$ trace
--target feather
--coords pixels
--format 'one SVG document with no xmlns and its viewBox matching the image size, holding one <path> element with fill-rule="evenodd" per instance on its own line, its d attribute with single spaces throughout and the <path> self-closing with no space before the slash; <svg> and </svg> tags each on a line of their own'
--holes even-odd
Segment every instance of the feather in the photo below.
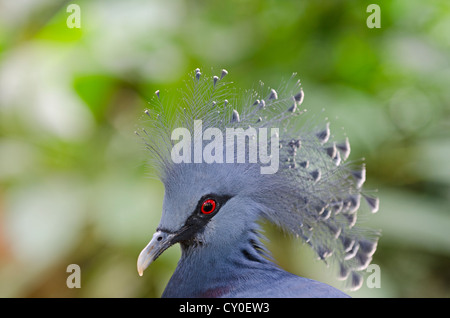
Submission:
<svg viewBox="0 0 450 318">
<path fill-rule="evenodd" d="M 330 136 L 330 132 L 329 123 L 327 123 L 325 129 L 318 132 L 316 135 L 319 141 L 323 144 L 327 142 Z"/>
<path fill-rule="evenodd" d="M 159 93 L 145 112 L 145 128 L 137 131 L 149 150 L 152 165 L 157 168 L 158 176 L 168 188 L 175 183 L 177 173 L 188 168 L 198 171 L 203 175 L 210 171 L 223 187 L 237 193 L 241 191 L 258 207 L 259 215 L 302 239 L 314 249 L 320 259 L 331 258 L 340 265 L 339 277 L 348 279 L 350 288 L 354 289 L 361 285 L 362 280 L 356 269 L 366 267 L 376 249 L 379 232 L 362 226 L 356 217 L 363 212 L 360 206 L 361 194 L 372 212 L 377 212 L 379 204 L 378 199 L 362 194 L 362 187 L 366 178 L 365 166 L 355 167 L 354 163 L 346 161 L 350 153 L 349 138 L 339 144 L 332 140 L 329 122 L 317 123 L 304 111 L 299 111 L 298 107 L 304 102 L 303 90 L 294 75 L 276 89 L 267 88 L 261 83 L 259 88 L 234 94 L 230 88 L 231 84 L 224 81 L 229 72 L 223 69 L 220 75 L 209 77 L 197 69 L 178 98 L 173 98 L 170 104 L 164 105 Z M 202 120 L 199 135 L 212 128 L 224 135 L 232 128 L 248 132 L 244 139 L 246 144 L 242 151 L 244 159 L 251 158 L 264 159 L 254 163 L 247 161 L 238 163 L 238 146 L 234 147 L 230 157 L 226 156 L 226 141 L 232 140 L 223 137 L 222 146 L 224 158 L 235 160 L 232 164 L 199 164 L 195 167 L 175 164 L 171 156 L 176 140 L 171 140 L 174 128 L 183 127 L 195 138 L 196 120 Z M 259 133 L 266 129 L 266 148 L 251 148 L 252 137 L 263 139 L 259 134 L 251 135 L 253 130 Z M 278 151 L 278 166 L 274 173 L 262 174 L 260 169 L 273 161 L 277 155 Z M 194 160 L 194 147 L 186 149 L 186 158 Z M 199 141 L 200 148 L 213 143 L 211 139 Z"/>
</svg>

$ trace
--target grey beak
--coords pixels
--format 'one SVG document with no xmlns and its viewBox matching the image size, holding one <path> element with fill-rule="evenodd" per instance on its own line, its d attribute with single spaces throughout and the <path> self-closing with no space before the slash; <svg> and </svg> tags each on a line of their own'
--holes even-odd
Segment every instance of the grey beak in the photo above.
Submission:
<svg viewBox="0 0 450 318">
<path fill-rule="evenodd" d="M 175 234 L 160 231 L 156 231 L 151 240 L 145 248 L 141 252 L 138 258 L 137 265 L 137 269 L 140 276 L 142 276 L 145 269 L 165 251 L 169 247 L 173 244 L 172 238 L 174 238 Z"/>
</svg>

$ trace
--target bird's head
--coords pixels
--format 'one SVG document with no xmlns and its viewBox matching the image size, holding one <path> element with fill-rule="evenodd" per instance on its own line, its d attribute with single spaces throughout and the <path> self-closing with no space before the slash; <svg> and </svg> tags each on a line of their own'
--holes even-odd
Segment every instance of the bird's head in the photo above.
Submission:
<svg viewBox="0 0 450 318">
<path fill-rule="evenodd" d="M 363 164 L 358 167 L 345 162 L 351 149 L 347 138 L 341 143 L 332 141 L 328 122 L 318 129 L 300 108 L 304 96 L 299 82 L 292 78 L 278 89 L 265 89 L 262 83 L 260 92 L 248 91 L 238 96 L 231 94 L 223 80 L 227 73 L 224 69 L 220 76 L 204 77 L 198 68 L 194 73 L 186 91 L 172 109 L 168 107 L 159 91 L 152 108 L 146 111 L 149 123 L 137 133 L 144 141 L 151 154 L 152 161 L 165 187 L 165 193 L 161 220 L 151 240 L 138 257 L 138 271 L 140 275 L 161 253 L 174 244 L 179 243 L 186 248 L 223 247 L 232 244 L 246 231 L 252 231 L 258 218 L 263 218 L 287 230 L 311 246 L 322 260 L 332 257 L 340 266 L 340 278 L 349 279 L 351 289 L 361 286 L 361 279 L 357 272 L 367 267 L 376 248 L 378 232 L 361 228 L 356 217 L 361 198 L 365 198 L 371 211 L 375 213 L 378 208 L 378 200 L 361 192 L 365 178 L 365 170 Z"/>
<path fill-rule="evenodd" d="M 251 184 L 257 180 L 254 176 L 259 170 L 233 164 L 219 164 L 194 163 L 190 164 L 181 164 L 170 174 L 175 182 L 165 182 L 165 193 L 161 220 L 151 241 L 141 253 L 138 262 L 138 271 L 141 276 L 144 270 L 165 250 L 174 244 L 179 243 L 185 248 L 202 248 L 206 247 L 221 248 L 234 243 L 242 233 L 254 228 L 254 224 L 264 210 L 258 198 L 261 193 L 257 184 Z"/>
</svg>

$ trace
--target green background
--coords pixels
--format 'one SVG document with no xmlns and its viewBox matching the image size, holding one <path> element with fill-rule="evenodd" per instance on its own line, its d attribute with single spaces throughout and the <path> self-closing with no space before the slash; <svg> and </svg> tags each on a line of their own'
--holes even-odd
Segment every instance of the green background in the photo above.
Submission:
<svg viewBox="0 0 450 318">
<path fill-rule="evenodd" d="M 223 1 L 110 1 L 20 1 L 0 0 L 0 297 L 159 297 L 172 273 L 181 254 L 178 246 L 170 248 L 139 278 L 136 269 L 137 256 L 150 239 L 159 221 L 164 190 L 160 182 L 150 178 L 151 168 L 146 163 L 144 146 L 134 131 L 155 90 L 170 91 L 182 86 L 187 74 L 199 66 L 207 75 L 212 68 L 218 73 L 222 67 L 229 71 L 228 79 L 243 88 L 251 88 L 260 80 L 274 86 L 297 71 L 305 93 L 304 108 L 319 115 L 324 107 L 335 132 L 344 127 L 352 146 L 351 159 L 365 157 L 367 169 L 366 189 L 376 189 L 381 201 L 380 210 L 367 221 L 368 226 L 381 229 L 383 234 L 373 261 L 380 268 L 381 288 L 369 288 L 365 282 L 361 291 L 349 293 L 354 297 L 450 297 L 450 2 L 446 0 L 415 1 L 407 0 L 376 1 L 381 9 L 381 28 L 369 29 L 366 24 L 368 1 L 315 0 L 279 1 L 235 0 Z M 267 226 L 270 249 L 281 266 L 289 271 L 343 288 L 342 282 L 302 244 Z M 81 289 L 69 289 L 66 285 L 68 264 L 78 264 L 81 268 Z M 81 10 L 81 28 L 67 28 L 69 3 L 77 3 Z"/>
</svg>

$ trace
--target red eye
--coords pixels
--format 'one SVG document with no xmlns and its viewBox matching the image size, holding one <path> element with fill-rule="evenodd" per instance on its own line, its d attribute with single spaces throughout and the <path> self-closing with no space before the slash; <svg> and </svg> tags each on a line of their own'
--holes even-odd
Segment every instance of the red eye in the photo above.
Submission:
<svg viewBox="0 0 450 318">
<path fill-rule="evenodd" d="M 201 212 L 204 214 L 209 214 L 213 212 L 214 211 L 216 207 L 216 202 L 213 200 L 211 199 L 207 199 L 209 200 L 204 201 L 201 207 Z"/>
</svg>

